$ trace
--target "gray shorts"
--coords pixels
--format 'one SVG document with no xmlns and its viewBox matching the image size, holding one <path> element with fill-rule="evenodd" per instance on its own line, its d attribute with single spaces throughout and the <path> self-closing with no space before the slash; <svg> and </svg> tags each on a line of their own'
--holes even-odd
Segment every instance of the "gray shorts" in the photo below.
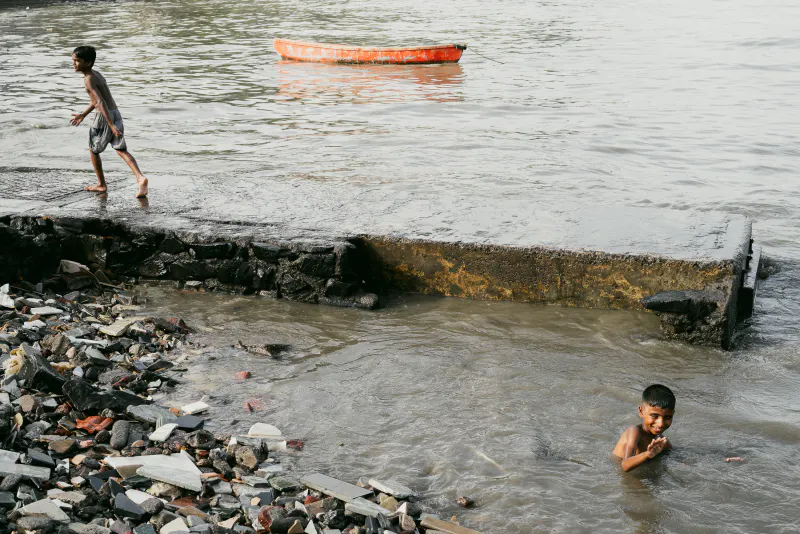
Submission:
<svg viewBox="0 0 800 534">
<path fill-rule="evenodd" d="M 105 150 L 109 143 L 116 150 L 127 150 L 126 143 L 124 137 L 124 128 L 122 116 L 119 110 L 110 110 L 109 114 L 115 126 L 123 135 L 117 138 L 113 136 L 105 118 L 100 112 L 96 112 L 94 120 L 89 131 L 89 142 L 91 151 L 96 154 L 99 154 Z"/>
</svg>

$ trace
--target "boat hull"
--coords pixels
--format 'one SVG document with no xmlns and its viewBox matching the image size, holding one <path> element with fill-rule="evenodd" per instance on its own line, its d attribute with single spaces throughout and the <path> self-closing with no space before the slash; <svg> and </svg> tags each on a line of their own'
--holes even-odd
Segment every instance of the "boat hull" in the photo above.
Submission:
<svg viewBox="0 0 800 534">
<path fill-rule="evenodd" d="M 412 64 L 457 63 L 467 45 L 453 44 L 423 47 L 389 48 L 378 48 L 316 43 L 275 39 L 274 46 L 277 53 L 286 59 L 301 61 L 331 63 L 368 64 Z"/>
</svg>

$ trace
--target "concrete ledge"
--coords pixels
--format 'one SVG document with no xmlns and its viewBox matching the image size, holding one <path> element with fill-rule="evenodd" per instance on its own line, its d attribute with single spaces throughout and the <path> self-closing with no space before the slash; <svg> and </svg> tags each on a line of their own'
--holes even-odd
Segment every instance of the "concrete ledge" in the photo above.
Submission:
<svg viewBox="0 0 800 534">
<path fill-rule="evenodd" d="M 209 221 L 178 214 L 132 213 L 116 218 L 77 214 L 74 210 L 29 206 L 21 212 L 0 216 L 0 272 L 1 280 L 36 279 L 53 272 L 60 259 L 75 260 L 109 276 L 175 280 L 214 290 L 248 293 L 258 292 L 305 302 L 371 308 L 378 305 L 377 293 L 409 292 L 477 299 L 507 300 L 597 308 L 650 310 L 660 315 L 665 337 L 726 348 L 732 346 L 737 318 L 738 299 L 751 249 L 751 225 L 744 217 L 664 214 L 654 221 L 655 210 L 594 210 L 542 221 L 547 234 L 529 236 L 546 244 L 525 246 L 520 235 L 510 244 L 486 244 L 467 234 L 451 233 L 449 240 L 433 240 L 414 235 L 372 234 L 361 231 L 338 236 L 330 227 L 312 230 L 254 221 Z"/>
</svg>

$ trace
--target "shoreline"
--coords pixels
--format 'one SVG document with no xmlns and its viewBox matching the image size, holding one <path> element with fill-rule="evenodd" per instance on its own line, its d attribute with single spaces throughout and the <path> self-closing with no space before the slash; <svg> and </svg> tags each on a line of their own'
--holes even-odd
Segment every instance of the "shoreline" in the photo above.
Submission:
<svg viewBox="0 0 800 534">
<path fill-rule="evenodd" d="M 136 315 L 138 306 L 132 293 L 95 281 L 79 290 L 69 290 L 76 273 L 63 272 L 31 287 L 1 286 L 0 317 L 5 325 L 0 335 L 3 366 L 0 431 L 4 437 L 0 459 L 0 505 L 6 513 L 0 516 L 9 530 L 77 534 L 204 532 L 216 533 L 285 532 L 367 534 L 374 531 L 475 533 L 450 521 L 442 521 L 411 489 L 392 481 L 354 479 L 355 485 L 314 472 L 301 477 L 281 467 L 281 454 L 302 454 L 304 442 L 287 438 L 274 425 L 256 423 L 245 436 L 215 434 L 203 429 L 205 404 L 200 402 L 177 408 L 161 407 L 145 398 L 180 387 L 182 368 L 191 360 L 181 351 L 192 348 L 189 327 L 177 318 L 164 319 Z M 64 262 L 62 271 L 69 271 L 70 262 Z M 244 370 L 235 378 L 247 380 Z"/>
</svg>

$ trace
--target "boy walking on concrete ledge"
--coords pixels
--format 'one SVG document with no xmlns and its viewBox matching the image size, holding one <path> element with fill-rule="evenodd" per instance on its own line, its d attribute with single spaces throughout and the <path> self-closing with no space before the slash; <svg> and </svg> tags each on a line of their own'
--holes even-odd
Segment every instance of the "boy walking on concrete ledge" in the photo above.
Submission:
<svg viewBox="0 0 800 534">
<path fill-rule="evenodd" d="M 98 180 L 98 185 L 85 187 L 86 191 L 107 192 L 107 186 L 104 175 L 100 155 L 109 143 L 125 161 L 134 173 L 138 184 L 137 198 L 145 198 L 148 193 L 148 180 L 141 172 L 134 157 L 128 152 L 124 135 L 124 127 L 120 113 L 103 76 L 92 69 L 97 55 L 95 48 L 90 46 L 79 46 L 73 51 L 72 58 L 75 71 L 83 74 L 85 88 L 91 99 L 91 105 L 81 113 L 73 114 L 70 124 L 78 127 L 93 109 L 96 113 L 89 133 L 91 158 Z"/>
</svg>

